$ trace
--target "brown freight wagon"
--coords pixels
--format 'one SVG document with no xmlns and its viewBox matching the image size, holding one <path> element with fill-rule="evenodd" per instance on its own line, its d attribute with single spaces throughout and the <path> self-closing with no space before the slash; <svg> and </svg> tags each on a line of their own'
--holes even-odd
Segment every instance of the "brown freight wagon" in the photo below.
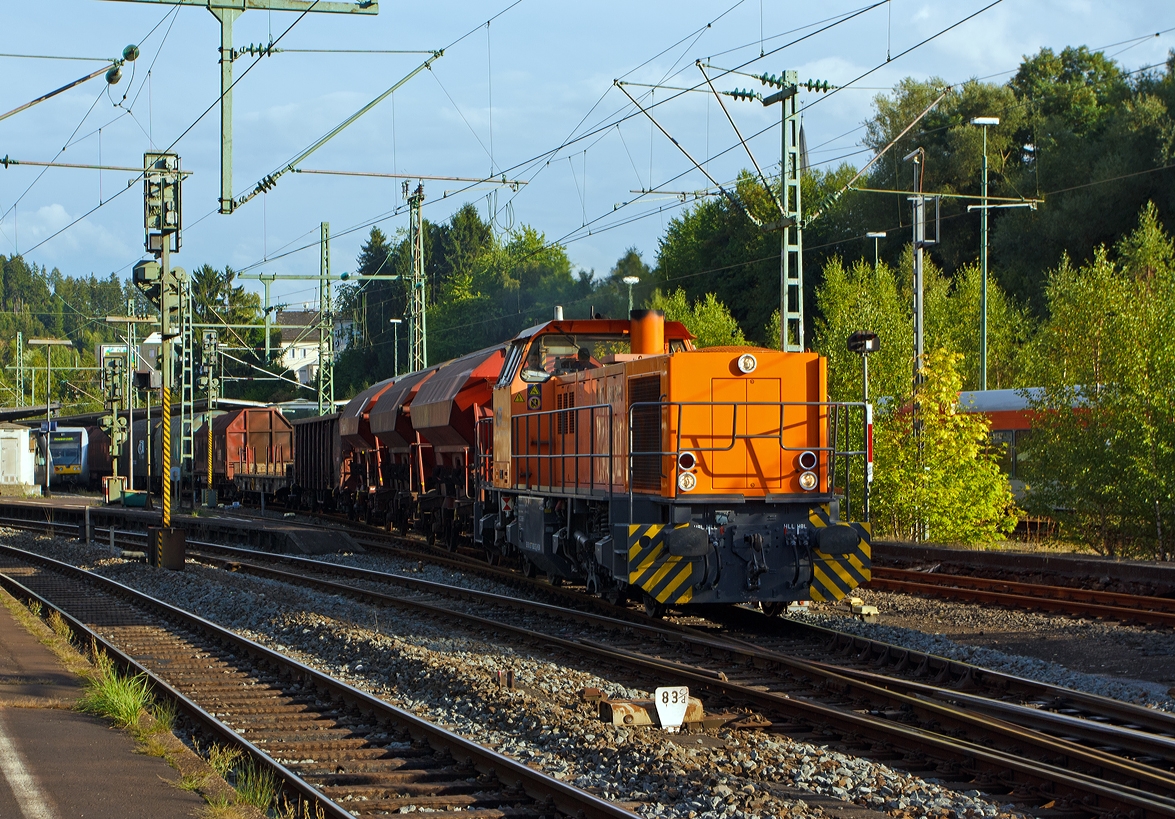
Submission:
<svg viewBox="0 0 1175 819">
<path fill-rule="evenodd" d="M 331 415 L 298 419 L 293 422 L 294 438 L 294 458 L 291 482 L 291 503 L 301 508 L 334 510 L 340 497 L 353 487 L 348 456 L 350 447 L 339 434 L 340 414 Z"/>
<path fill-rule="evenodd" d="M 273 495 L 286 490 L 294 459 L 294 437 L 292 425 L 276 407 L 234 409 L 212 420 L 213 450 L 213 484 L 222 499 L 230 499 L 243 491 Z M 195 467 L 198 473 L 207 471 L 207 425 L 203 425 L 195 436 Z"/>
</svg>

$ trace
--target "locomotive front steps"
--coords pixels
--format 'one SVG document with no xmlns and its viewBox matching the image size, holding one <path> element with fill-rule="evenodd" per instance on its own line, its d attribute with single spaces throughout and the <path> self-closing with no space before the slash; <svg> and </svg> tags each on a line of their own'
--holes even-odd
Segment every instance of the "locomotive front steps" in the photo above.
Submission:
<svg viewBox="0 0 1175 819">
<path fill-rule="evenodd" d="M 209 511 L 201 511 L 200 516 L 173 514 L 172 526 L 184 529 L 189 542 L 202 540 L 231 545 L 244 545 L 256 549 L 287 554 L 310 555 L 345 552 L 363 552 L 362 548 L 345 531 L 304 526 L 280 520 L 221 516 Z M 41 523 L 57 523 L 68 526 L 85 527 L 86 499 L 54 497 L 48 499 L 0 500 L 0 525 L 23 520 Z M 159 526 L 161 518 L 160 512 L 98 505 L 90 507 L 90 523 L 95 529 L 106 530 L 112 525 L 119 530 L 147 533 L 148 526 Z M 80 527 L 77 531 L 84 539 L 84 531 Z"/>
</svg>

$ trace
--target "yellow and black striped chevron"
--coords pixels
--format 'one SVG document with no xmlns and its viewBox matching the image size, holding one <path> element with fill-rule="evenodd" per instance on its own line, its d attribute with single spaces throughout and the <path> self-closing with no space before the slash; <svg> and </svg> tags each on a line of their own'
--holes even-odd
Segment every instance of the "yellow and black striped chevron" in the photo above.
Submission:
<svg viewBox="0 0 1175 819">
<path fill-rule="evenodd" d="M 829 555 L 816 548 L 812 550 L 813 571 L 809 597 L 814 601 L 833 602 L 840 600 L 855 588 L 871 580 L 871 524 L 854 522 L 847 524 L 857 531 L 859 538 L 855 549 L 844 555 Z M 809 520 L 812 526 L 818 529 L 832 525 L 827 505 L 810 509 Z"/>
<path fill-rule="evenodd" d="M 628 534 L 629 583 L 643 590 L 662 604 L 686 604 L 692 599 L 694 585 L 702 580 L 704 573 L 704 561 L 670 554 L 664 539 L 664 533 L 673 528 L 672 524 L 629 525 Z M 679 524 L 684 527 L 690 524 Z"/>
</svg>

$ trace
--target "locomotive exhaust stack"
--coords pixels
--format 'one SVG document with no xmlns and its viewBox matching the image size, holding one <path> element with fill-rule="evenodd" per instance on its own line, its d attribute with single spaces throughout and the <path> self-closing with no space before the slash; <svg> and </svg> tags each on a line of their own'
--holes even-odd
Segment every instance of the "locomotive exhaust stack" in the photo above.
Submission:
<svg viewBox="0 0 1175 819">
<path fill-rule="evenodd" d="M 631 354 L 643 356 L 660 355 L 665 353 L 665 317 L 662 310 L 633 310 L 630 315 L 631 328 L 630 333 Z"/>
</svg>

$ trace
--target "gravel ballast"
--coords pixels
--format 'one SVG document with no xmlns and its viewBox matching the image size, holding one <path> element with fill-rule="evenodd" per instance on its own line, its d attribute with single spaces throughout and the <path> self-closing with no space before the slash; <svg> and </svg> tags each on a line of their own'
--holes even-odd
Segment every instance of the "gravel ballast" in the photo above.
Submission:
<svg viewBox="0 0 1175 819">
<path fill-rule="evenodd" d="M 971 791 L 965 793 L 827 748 L 761 732 L 720 730 L 704 735 L 670 735 L 658 730 L 619 728 L 600 722 L 593 708 L 580 703 L 578 691 L 593 686 L 615 697 L 647 697 L 649 693 L 546 658 L 541 646 L 517 646 L 426 617 L 366 605 L 282 583 L 190 564 L 182 574 L 157 570 L 69 541 L 13 532 L 0 535 L 5 543 L 82 566 L 196 613 L 423 717 L 589 791 L 625 803 L 644 816 L 671 819 L 726 819 L 730 817 L 817 817 L 850 805 L 898 817 L 992 817 L 1018 814 Z M 512 670 L 524 691 L 501 691 L 493 680 L 501 670 Z M 377 568 L 369 557 L 355 563 Z"/>
</svg>

